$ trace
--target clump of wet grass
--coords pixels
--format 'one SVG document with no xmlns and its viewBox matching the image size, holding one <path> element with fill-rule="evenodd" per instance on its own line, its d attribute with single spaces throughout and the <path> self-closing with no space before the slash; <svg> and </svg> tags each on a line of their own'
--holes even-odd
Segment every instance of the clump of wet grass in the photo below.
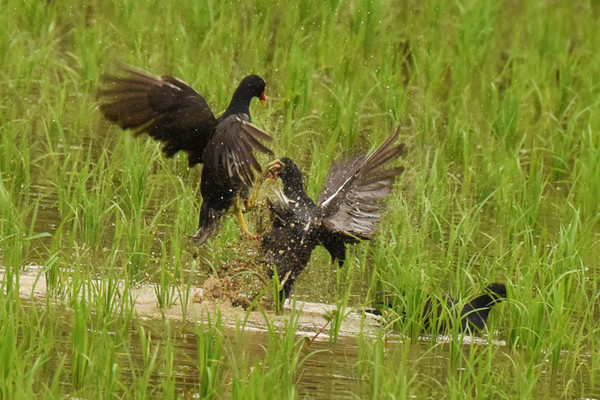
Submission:
<svg viewBox="0 0 600 400">
<path fill-rule="evenodd" d="M 380 289 L 394 293 L 391 324 L 360 340 L 359 391 L 374 398 L 418 396 L 436 393 L 452 397 L 591 397 L 598 392 L 598 268 L 600 157 L 598 99 L 597 6 L 593 3 L 468 1 L 459 4 L 435 0 L 403 3 L 367 1 L 278 4 L 257 0 L 236 4 L 198 1 L 175 5 L 149 1 L 142 7 L 120 1 L 76 7 L 67 4 L 8 0 L 0 16 L 0 99 L 0 262 L 4 272 L 0 287 L 1 398 L 109 397 L 113 395 L 176 397 L 176 332 L 161 320 L 159 335 L 135 321 L 129 289 L 142 282 L 153 282 L 162 308 L 181 302 L 184 316 L 192 285 L 224 263 L 254 255 L 240 239 L 235 220 L 226 219 L 218 237 L 196 250 L 186 238 L 196 230 L 199 204 L 199 172 L 188 168 L 186 157 L 164 158 L 157 143 L 125 133 L 101 120 L 94 99 L 99 76 L 116 60 L 182 78 L 203 94 L 215 111 L 224 109 L 238 80 L 252 72 L 266 78 L 269 108 L 252 107 L 253 120 L 276 137 L 273 146 L 277 156 L 293 156 L 306 174 L 308 194 L 315 199 L 332 162 L 340 153 L 369 149 L 400 124 L 407 147 L 406 172 L 391 199 L 377 240 L 351 248 L 344 270 L 334 267 L 325 251 L 318 250 L 294 287 L 297 299 L 326 301 L 338 304 L 332 338 L 344 322 L 344 305 L 362 305 Z M 195 327 L 200 343 L 197 371 L 206 371 L 202 385 L 191 392 L 220 398 L 231 383 L 236 396 L 264 395 L 264 388 L 273 384 L 276 396 L 296 397 L 302 353 L 291 322 L 282 335 L 271 326 L 266 353 L 258 361 L 241 352 L 228 353 L 208 339 L 223 327 Z M 427 294 L 464 301 L 494 280 L 508 284 L 510 299 L 492 312 L 488 329 L 480 335 L 490 342 L 464 345 L 455 331 L 449 344 L 437 337 L 422 340 L 419 319 Z M 25 306 L 19 296 L 19 274 L 29 264 L 41 264 L 49 284 L 48 301 Z M 64 335 L 69 338 L 66 356 L 52 350 Z M 388 340 L 391 330 L 404 336 L 404 343 Z M 70 320 L 61 326 L 62 307 Z M 276 370 L 287 378 L 277 383 Z"/>
</svg>

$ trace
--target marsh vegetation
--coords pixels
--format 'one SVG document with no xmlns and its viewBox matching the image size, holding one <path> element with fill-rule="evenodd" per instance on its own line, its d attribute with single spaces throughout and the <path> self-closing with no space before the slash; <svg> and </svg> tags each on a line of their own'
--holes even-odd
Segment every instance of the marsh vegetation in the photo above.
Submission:
<svg viewBox="0 0 600 400">
<path fill-rule="evenodd" d="M 600 341 L 599 309 L 600 209 L 600 66 L 599 39 L 600 5 L 590 1 L 353 1 L 235 2 L 91 1 L 82 3 L 5 0 L 0 15 L 0 266 L 0 397 L 5 398 L 367 398 L 600 398 Z M 298 325 L 301 308 L 291 305 L 281 318 L 257 306 L 267 322 L 260 333 L 245 328 L 244 320 L 226 321 L 218 309 L 175 322 L 162 311 L 192 301 L 193 289 L 231 263 L 256 263 L 256 245 L 241 235 L 234 218 L 224 218 L 219 234 L 199 248 L 188 241 L 198 222 L 200 175 L 182 156 L 166 159 L 155 142 L 130 135 L 101 119 L 96 98 L 100 75 L 118 61 L 181 78 L 204 95 L 216 114 L 224 110 L 238 81 L 247 74 L 258 73 L 267 81 L 268 107 L 251 104 L 253 122 L 275 137 L 271 147 L 278 157 L 292 156 L 305 174 L 307 194 L 316 199 L 331 163 L 344 152 L 370 151 L 400 125 L 407 152 L 402 161 L 405 171 L 393 191 L 375 240 L 351 247 L 343 269 L 330 262 L 327 251 L 317 248 L 295 286 L 294 299 L 337 305 L 324 335 L 308 347 Z M 488 326 L 477 340 L 465 340 L 457 328 L 444 336 L 422 335 L 419 319 L 428 295 L 452 297 L 463 303 L 492 282 L 506 283 L 509 298 L 491 312 Z M 344 334 L 345 309 L 369 306 L 379 292 L 398 293 L 384 323 L 350 337 Z M 136 315 L 134 288 L 151 284 L 157 300 L 157 318 L 148 321 Z M 48 287 L 43 297 L 22 294 L 19 277 L 32 264 L 37 266 Z M 261 217 L 249 217 L 251 229 L 263 230 Z"/>
</svg>

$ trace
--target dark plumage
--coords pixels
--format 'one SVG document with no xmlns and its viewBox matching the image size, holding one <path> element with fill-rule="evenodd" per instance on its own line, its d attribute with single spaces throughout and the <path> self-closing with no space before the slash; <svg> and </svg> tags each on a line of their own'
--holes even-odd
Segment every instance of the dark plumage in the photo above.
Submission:
<svg viewBox="0 0 600 400">
<path fill-rule="evenodd" d="M 330 253 L 333 261 L 337 260 L 342 266 L 346 255 L 346 245 L 356 243 L 361 239 L 370 240 L 375 234 L 377 224 L 385 208 L 384 200 L 389 196 L 395 179 L 403 172 L 403 167 L 385 168 L 387 163 L 400 157 L 404 151 L 404 144 L 394 145 L 399 135 L 399 130 L 369 155 L 363 153 L 350 157 L 345 157 L 330 168 L 324 187 L 319 196 L 317 205 L 304 191 L 301 171 L 291 159 L 285 158 L 272 162 L 269 170 L 271 178 L 279 177 L 283 184 L 283 191 L 278 193 L 278 200 L 270 202 L 269 207 L 273 222 L 273 229 L 263 236 L 262 246 L 266 261 L 277 268 L 279 279 L 284 281 L 282 296 L 289 296 L 296 277 L 306 266 L 313 250 L 318 245 L 323 245 Z"/>
<path fill-rule="evenodd" d="M 158 77 L 127 67 L 122 67 L 119 74 L 101 76 L 102 86 L 98 93 L 102 101 L 100 110 L 105 117 L 124 129 L 135 128 L 135 134 L 145 133 L 164 144 L 162 150 L 169 158 L 181 150 L 187 153 L 189 166 L 204 163 L 201 179 L 201 193 L 203 200 L 198 231 L 192 236 L 200 245 L 218 231 L 220 216 L 236 202 L 240 192 L 246 195 L 253 183 L 254 177 L 253 169 L 261 171 L 260 166 L 253 154 L 253 150 L 273 154 L 258 140 L 271 140 L 270 136 L 250 123 L 249 105 L 253 97 L 258 97 L 264 104 L 265 100 L 264 90 L 266 86 L 264 80 L 255 74 L 244 78 L 235 91 L 227 110 L 217 119 L 203 97 L 182 81 L 171 76 Z M 242 228 L 248 232 L 240 210 L 236 207 Z"/>
<path fill-rule="evenodd" d="M 492 283 L 485 288 L 484 292 L 464 305 L 460 312 L 462 330 L 482 330 L 485 326 L 492 307 L 507 298 L 506 286 L 501 283 Z"/>
<path fill-rule="evenodd" d="M 448 316 L 448 323 L 453 324 L 458 318 L 460 321 L 460 330 L 472 332 L 481 330 L 485 328 L 489 314 L 493 306 L 507 298 L 506 286 L 501 283 L 492 283 L 486 287 L 482 293 L 467 303 L 458 311 L 459 304 L 455 300 L 449 299 L 441 300 L 428 296 L 422 313 L 423 323 L 423 328 L 425 331 L 437 328 L 438 332 L 443 333 L 447 331 L 449 327 L 444 319 L 438 319 L 444 314 Z M 381 309 L 367 310 L 373 314 L 381 315 Z M 387 297 L 386 306 L 391 308 L 392 304 L 391 299 Z"/>
</svg>

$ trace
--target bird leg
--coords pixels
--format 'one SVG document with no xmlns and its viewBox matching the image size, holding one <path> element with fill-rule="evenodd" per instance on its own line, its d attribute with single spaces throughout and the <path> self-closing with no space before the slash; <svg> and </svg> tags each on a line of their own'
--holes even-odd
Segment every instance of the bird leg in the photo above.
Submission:
<svg viewBox="0 0 600 400">
<path fill-rule="evenodd" d="M 264 178 L 259 178 L 254 184 L 253 186 L 252 193 L 251 197 L 245 202 L 245 208 L 246 212 L 256 207 L 256 205 L 259 193 L 262 185 L 265 180 Z"/>
<path fill-rule="evenodd" d="M 239 221 L 240 226 L 243 232 L 252 238 L 256 238 L 256 235 L 252 234 L 249 230 L 245 220 L 240 202 L 240 200 L 239 196 L 237 196 L 234 205 L 234 209 Z"/>
</svg>

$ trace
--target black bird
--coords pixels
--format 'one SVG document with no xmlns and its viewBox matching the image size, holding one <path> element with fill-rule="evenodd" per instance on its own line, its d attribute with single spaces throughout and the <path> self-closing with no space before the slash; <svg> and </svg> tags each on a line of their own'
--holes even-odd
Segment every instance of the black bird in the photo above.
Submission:
<svg viewBox="0 0 600 400">
<path fill-rule="evenodd" d="M 490 283 L 481 294 L 464 305 L 460 311 L 460 326 L 461 330 L 475 331 L 482 330 L 485 326 L 490 312 L 493 306 L 507 298 L 506 286 L 501 283 Z M 424 314 L 429 321 L 434 302 L 429 301 L 429 310 L 426 303 Z M 458 305 L 455 301 L 446 300 L 448 309 L 452 310 L 453 307 L 455 310 Z M 440 315 L 441 308 L 441 304 L 438 304 L 437 315 Z M 440 324 L 440 330 L 446 330 L 444 324 Z"/>
<path fill-rule="evenodd" d="M 342 266 L 346 255 L 346 245 L 356 243 L 361 239 L 367 240 L 373 238 L 376 232 L 376 226 L 385 208 L 384 200 L 389 196 L 395 179 L 404 171 L 403 167 L 385 168 L 387 163 L 396 159 L 404 153 L 404 144 L 394 145 L 399 135 L 399 130 L 381 144 L 378 148 L 368 155 L 364 153 L 344 158 L 331 167 L 317 204 L 305 193 L 300 169 L 290 158 L 283 158 L 270 163 L 268 179 L 280 178 L 283 184 L 283 190 L 278 192 L 278 200 L 268 202 L 273 224 L 273 229 L 262 237 L 262 247 L 266 262 L 275 266 L 280 280 L 283 284 L 282 298 L 289 297 L 296 277 L 306 266 L 313 250 L 318 245 L 323 245 L 329 252 L 333 261 L 337 260 Z"/>
<path fill-rule="evenodd" d="M 254 179 L 253 168 L 261 172 L 261 168 L 252 150 L 273 154 L 258 140 L 271 140 L 270 136 L 251 123 L 249 108 L 252 97 L 258 97 L 263 104 L 267 101 L 264 92 L 266 85 L 263 79 L 256 75 L 250 75 L 244 78 L 235 91 L 227 110 L 217 119 L 203 97 L 184 82 L 172 76 L 157 77 L 124 65 L 118 75 L 102 75 L 102 86 L 98 93 L 103 103 L 99 109 L 106 118 L 124 129 L 133 128 L 136 135 L 144 132 L 154 139 L 163 143 L 163 151 L 168 158 L 180 151 L 187 152 L 189 167 L 202 163 L 201 192 L 203 200 L 200 212 L 199 230 L 192 236 L 199 246 L 217 232 L 221 215 L 234 204 L 243 231 L 249 234 L 239 203 L 239 194 L 246 197 Z"/>
<path fill-rule="evenodd" d="M 491 283 L 486 287 L 482 293 L 467 303 L 459 310 L 459 304 L 457 301 L 450 299 L 441 300 L 428 296 L 422 313 L 423 323 L 423 330 L 428 331 L 436 328 L 439 333 L 447 332 L 449 327 L 445 319 L 439 319 L 443 315 L 447 315 L 447 320 L 450 326 L 458 319 L 460 322 L 460 331 L 476 332 L 484 329 L 490 312 L 493 306 L 507 298 L 507 293 L 505 284 L 499 283 Z M 381 315 L 381 308 L 365 310 L 371 314 Z M 386 296 L 385 303 L 388 308 L 393 308 L 392 299 L 388 296 Z"/>
</svg>

